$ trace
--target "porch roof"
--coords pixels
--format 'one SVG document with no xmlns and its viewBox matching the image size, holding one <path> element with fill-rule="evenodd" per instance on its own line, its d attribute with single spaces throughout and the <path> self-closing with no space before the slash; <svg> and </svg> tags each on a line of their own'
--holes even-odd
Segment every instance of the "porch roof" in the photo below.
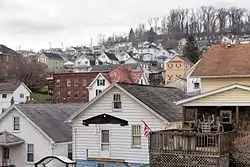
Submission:
<svg viewBox="0 0 250 167">
<path fill-rule="evenodd" d="M 220 88 L 207 92 L 179 101 L 176 102 L 177 105 L 190 106 L 239 106 L 246 106 L 250 105 L 250 86 L 239 84 L 234 84 L 232 85 L 231 85 Z"/>
<path fill-rule="evenodd" d="M 6 131 L 4 131 L 0 133 L 0 146 L 9 146 L 16 145 L 24 143 L 24 140 Z"/>
<path fill-rule="evenodd" d="M 83 120 L 83 125 L 88 126 L 90 124 L 120 124 L 122 126 L 126 126 L 128 125 L 128 121 L 112 116 L 104 113 L 105 114 L 102 114 L 89 118 L 85 120 Z"/>
</svg>

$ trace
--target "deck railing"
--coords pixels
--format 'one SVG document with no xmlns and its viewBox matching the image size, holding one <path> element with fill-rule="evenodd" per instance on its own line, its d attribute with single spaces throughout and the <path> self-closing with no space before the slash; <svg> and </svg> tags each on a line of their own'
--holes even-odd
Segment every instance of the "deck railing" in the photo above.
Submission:
<svg viewBox="0 0 250 167">
<path fill-rule="evenodd" d="M 209 133 L 187 132 L 179 132 L 166 131 L 162 132 L 151 132 L 150 134 L 149 147 L 149 151 L 152 152 L 165 153 L 186 154 L 209 155 L 223 155 L 229 153 L 232 147 L 232 142 L 236 134 L 236 132 L 235 131 L 220 133 Z"/>
</svg>

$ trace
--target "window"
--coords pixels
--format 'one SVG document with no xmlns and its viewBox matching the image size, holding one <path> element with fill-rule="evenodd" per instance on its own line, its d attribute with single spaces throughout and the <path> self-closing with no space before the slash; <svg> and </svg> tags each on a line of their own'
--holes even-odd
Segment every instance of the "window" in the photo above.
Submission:
<svg viewBox="0 0 250 167">
<path fill-rule="evenodd" d="M 200 85 L 199 83 L 194 83 L 194 89 L 199 89 Z"/>
<path fill-rule="evenodd" d="M 78 79 L 74 79 L 74 86 L 77 87 L 78 87 L 79 84 L 79 80 Z"/>
<path fill-rule="evenodd" d="M 173 64 L 168 64 L 168 67 L 171 68 L 173 67 Z"/>
<path fill-rule="evenodd" d="M 13 130 L 15 131 L 19 131 L 20 129 L 20 118 L 18 116 L 14 116 L 13 119 Z"/>
<path fill-rule="evenodd" d="M 224 123 L 231 123 L 232 115 L 232 111 L 228 110 L 221 110 L 220 113 L 221 119 L 223 124 Z"/>
<path fill-rule="evenodd" d="M 7 94 L 2 94 L 2 98 L 7 98 Z"/>
<path fill-rule="evenodd" d="M 109 130 L 102 130 L 101 133 L 101 151 L 108 151 L 109 149 Z"/>
<path fill-rule="evenodd" d="M 27 162 L 34 162 L 34 145 L 32 144 L 27 144 Z"/>
<path fill-rule="evenodd" d="M 9 148 L 7 147 L 3 147 L 3 159 L 9 159 Z"/>
<path fill-rule="evenodd" d="M 179 68 L 181 67 L 181 64 L 176 64 L 176 67 Z"/>
<path fill-rule="evenodd" d="M 121 109 L 122 108 L 121 103 L 121 95 L 119 94 L 114 94 L 113 97 L 113 108 L 116 109 Z"/>
<path fill-rule="evenodd" d="M 67 91 L 67 98 L 70 98 L 71 96 L 71 91 Z"/>
<path fill-rule="evenodd" d="M 56 87 L 60 87 L 60 79 L 57 79 L 56 82 Z"/>
<path fill-rule="evenodd" d="M 86 85 L 86 79 L 83 79 L 82 82 L 82 86 L 85 87 Z"/>
<path fill-rule="evenodd" d="M 67 82 L 67 86 L 70 87 L 71 85 L 71 81 L 72 80 L 68 79 L 65 81 Z"/>
<path fill-rule="evenodd" d="M 72 148 L 72 144 L 68 144 L 68 157 L 71 161 L 73 158 L 72 153 L 73 149 Z"/>
<path fill-rule="evenodd" d="M 97 86 L 105 86 L 105 79 L 97 79 Z"/>
<path fill-rule="evenodd" d="M 82 93 L 84 98 L 88 97 L 87 96 L 87 90 L 83 90 L 83 92 Z"/>
<path fill-rule="evenodd" d="M 132 146 L 140 146 L 141 144 L 141 126 L 139 125 L 132 125 Z"/>
<path fill-rule="evenodd" d="M 143 79 L 141 79 L 140 84 L 143 85 Z"/>
<path fill-rule="evenodd" d="M 103 90 L 100 90 L 96 89 L 96 96 L 100 94 L 102 91 Z"/>
<path fill-rule="evenodd" d="M 74 93 L 76 99 L 77 98 L 78 98 L 79 93 L 78 90 L 75 90 L 75 95 Z"/>
<path fill-rule="evenodd" d="M 21 93 L 20 96 L 20 98 L 24 98 L 24 94 Z"/>
</svg>

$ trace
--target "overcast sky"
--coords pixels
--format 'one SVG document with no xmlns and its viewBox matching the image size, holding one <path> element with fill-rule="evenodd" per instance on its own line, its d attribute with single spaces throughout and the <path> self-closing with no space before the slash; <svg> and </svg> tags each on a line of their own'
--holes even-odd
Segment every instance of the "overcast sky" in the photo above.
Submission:
<svg viewBox="0 0 250 167">
<path fill-rule="evenodd" d="M 91 37 L 93 38 L 93 42 L 96 43 L 98 34 L 102 33 L 103 34 L 110 35 L 114 33 L 119 34 L 124 32 L 128 32 L 131 27 L 135 27 L 140 23 L 147 23 L 148 18 L 153 17 L 166 15 L 170 9 L 181 7 L 186 8 L 195 8 L 204 5 L 213 5 L 219 7 L 227 7 L 232 5 L 245 8 L 250 9 L 250 0 L 0 0 L 0 43 L 8 46 L 16 50 L 20 44 L 22 49 L 33 49 L 37 50 L 43 48 L 49 48 L 49 43 L 50 41 L 53 47 L 61 47 L 61 42 L 63 42 L 64 47 L 74 45 L 89 45 Z"/>
</svg>

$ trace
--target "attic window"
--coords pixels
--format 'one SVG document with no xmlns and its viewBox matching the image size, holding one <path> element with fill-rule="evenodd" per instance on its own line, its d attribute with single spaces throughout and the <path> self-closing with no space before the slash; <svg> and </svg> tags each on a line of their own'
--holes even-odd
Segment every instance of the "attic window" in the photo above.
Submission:
<svg viewBox="0 0 250 167">
<path fill-rule="evenodd" d="M 199 83 L 194 83 L 194 89 L 199 89 L 200 85 Z"/>
<path fill-rule="evenodd" d="M 7 98 L 7 94 L 2 94 L 2 98 Z"/>
</svg>

